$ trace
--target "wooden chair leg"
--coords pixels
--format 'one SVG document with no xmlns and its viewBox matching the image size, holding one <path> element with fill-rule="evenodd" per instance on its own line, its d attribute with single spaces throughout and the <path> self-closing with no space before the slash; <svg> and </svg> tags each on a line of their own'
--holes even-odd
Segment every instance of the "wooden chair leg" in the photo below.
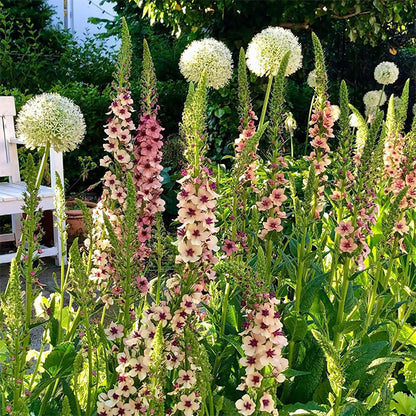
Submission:
<svg viewBox="0 0 416 416">
<path fill-rule="evenodd" d="M 11 215 L 12 223 L 12 232 L 14 233 L 16 246 L 17 248 L 19 241 L 20 243 L 22 232 L 22 218 L 21 214 L 13 214 L 15 215 Z"/>
<path fill-rule="evenodd" d="M 55 261 L 55 265 L 61 266 L 62 251 L 61 248 L 61 239 L 62 237 L 57 227 L 54 227 L 54 244 L 58 251 Z M 66 251 L 65 249 L 65 254 L 63 258 L 64 264 L 65 265 L 67 265 L 67 256 Z M 54 219 L 54 224 L 56 220 L 55 216 L 54 215 L 53 221 Z M 64 222 L 64 226 L 65 228 L 65 224 Z"/>
</svg>

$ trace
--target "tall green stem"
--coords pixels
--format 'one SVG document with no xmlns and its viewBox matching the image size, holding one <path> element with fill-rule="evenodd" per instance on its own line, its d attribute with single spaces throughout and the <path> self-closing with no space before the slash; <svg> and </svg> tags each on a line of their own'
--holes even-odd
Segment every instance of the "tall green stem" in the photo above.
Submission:
<svg viewBox="0 0 416 416">
<path fill-rule="evenodd" d="M 379 109 L 381 102 L 385 87 L 384 83 L 380 94 L 379 100 L 377 105 L 376 114 L 379 112 Z"/>
<path fill-rule="evenodd" d="M 45 145 L 44 154 L 42 158 L 38 173 L 35 187 L 38 189 L 40 187 L 43 177 L 46 164 L 48 157 L 49 157 L 50 147 L 51 146 L 49 142 Z"/>
<path fill-rule="evenodd" d="M 311 118 L 312 111 L 316 96 L 315 91 L 312 97 L 309 109 L 308 117 L 307 122 L 306 134 L 305 145 L 304 153 L 306 154 L 309 141 L 309 121 Z"/>
<path fill-rule="evenodd" d="M 349 282 L 349 275 L 350 263 L 351 259 L 346 256 L 343 269 L 343 277 L 341 291 L 340 299 L 337 313 L 336 324 L 336 328 L 334 332 L 334 345 L 337 350 L 339 347 L 340 338 L 339 327 L 343 320 L 345 304 L 348 290 Z"/>
<path fill-rule="evenodd" d="M 85 323 L 86 331 L 88 342 L 88 383 L 87 402 L 87 406 L 85 416 L 90 416 L 91 414 L 91 404 L 92 406 L 91 399 L 92 388 L 93 372 L 92 374 L 93 369 L 92 352 L 92 345 L 91 332 L 89 322 L 89 318 L 86 314 Z"/>
<path fill-rule="evenodd" d="M 228 301 L 230 290 L 230 285 L 227 281 L 226 286 L 224 296 L 222 312 L 221 319 L 220 334 L 223 335 L 225 330 L 226 317 L 228 305 Z"/>
<path fill-rule="evenodd" d="M 267 109 L 272 85 L 274 76 L 273 78 L 272 74 L 269 78 L 266 92 L 264 100 L 263 105 L 262 111 L 258 127 L 258 130 L 263 126 Z"/>
<path fill-rule="evenodd" d="M 367 331 L 369 327 L 371 320 L 374 303 L 376 298 L 378 285 L 380 280 L 380 276 L 382 272 L 382 265 L 380 259 L 377 263 L 377 267 L 374 280 L 371 291 L 370 296 L 368 303 L 367 313 L 366 318 L 365 325 L 363 333 L 365 334 Z"/>
<path fill-rule="evenodd" d="M 300 305 L 301 295 L 303 283 L 303 277 L 305 264 L 304 263 L 304 259 L 306 240 L 306 229 L 304 229 L 302 235 L 301 243 L 297 245 L 298 263 L 298 270 L 296 282 L 294 311 L 298 314 L 300 311 Z M 292 338 L 289 343 L 289 354 L 288 356 L 289 368 L 291 367 L 293 360 L 295 342 Z"/>
<path fill-rule="evenodd" d="M 156 304 L 159 304 L 160 298 L 161 289 L 162 271 L 162 262 L 161 264 L 162 259 L 163 251 L 161 239 L 162 239 L 161 231 L 161 227 L 159 221 L 161 221 L 162 220 L 158 219 L 157 226 L 157 246 L 156 250 L 157 260 L 157 281 L 156 300 Z"/>
</svg>

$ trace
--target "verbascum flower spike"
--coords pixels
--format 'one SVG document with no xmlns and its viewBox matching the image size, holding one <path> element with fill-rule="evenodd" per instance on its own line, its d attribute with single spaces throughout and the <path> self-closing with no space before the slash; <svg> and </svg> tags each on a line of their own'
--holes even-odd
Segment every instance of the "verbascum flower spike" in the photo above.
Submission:
<svg viewBox="0 0 416 416">
<path fill-rule="evenodd" d="M 67 98 L 55 93 L 45 93 L 31 98 L 22 108 L 18 115 L 16 129 L 18 134 L 24 141 L 26 146 L 30 149 L 39 149 L 50 145 L 56 152 L 65 152 L 73 150 L 81 143 L 85 135 L 86 129 L 84 118 L 79 107 L 74 102 Z"/>
<path fill-rule="evenodd" d="M 137 226 L 138 232 L 138 238 L 140 242 L 140 257 L 147 257 L 149 250 L 146 244 L 151 236 L 151 231 L 156 219 L 156 213 L 164 211 L 165 203 L 161 197 L 162 189 L 162 178 L 161 174 L 163 167 L 161 164 L 162 158 L 162 153 L 161 149 L 163 145 L 161 132 L 164 130 L 157 119 L 158 109 L 157 101 L 156 78 L 153 62 L 146 40 L 143 41 L 143 66 L 141 78 L 141 113 L 134 148 L 134 152 L 135 164 L 133 169 L 139 215 Z"/>
<path fill-rule="evenodd" d="M 4 312 L 4 322 L 10 332 L 15 329 L 20 329 L 24 324 L 24 306 L 21 289 L 18 268 L 15 257 L 13 258 L 11 264 L 7 292 L 2 297 L 2 308 Z"/>
<path fill-rule="evenodd" d="M 180 59 L 179 66 L 181 72 L 186 79 L 190 82 L 199 83 L 203 73 L 206 72 L 206 86 L 216 89 L 224 87 L 229 81 L 232 75 L 232 58 L 231 53 L 225 44 L 212 38 L 209 38 L 198 41 L 193 41 L 185 50 L 182 54 Z"/>
<path fill-rule="evenodd" d="M 238 138 L 235 141 L 236 158 L 239 159 L 244 149 L 247 145 L 248 141 L 252 138 L 256 131 L 255 122 L 257 120 L 257 116 L 252 109 L 252 105 L 250 96 L 249 85 L 247 79 L 247 73 L 244 50 L 242 48 L 240 51 L 238 71 L 238 86 L 239 108 L 240 124 L 239 128 L 240 133 Z M 250 170 L 249 164 L 257 158 L 255 152 L 257 145 L 249 155 L 249 160 L 242 161 L 244 166 L 236 167 L 236 171 L 241 170 L 246 171 L 254 170 L 256 166 L 252 165 Z M 238 181 L 240 180 L 239 175 L 234 179 Z"/>
<path fill-rule="evenodd" d="M 249 88 L 249 84 L 247 78 L 247 71 L 245 58 L 245 54 L 243 48 L 240 49 L 238 68 L 238 92 L 239 104 L 238 111 L 240 119 L 240 124 L 242 129 L 247 129 L 248 127 L 250 117 L 249 116 L 251 109 L 251 100 Z"/>
<path fill-rule="evenodd" d="M 104 131 L 107 136 L 104 140 L 107 142 L 103 145 L 104 150 L 110 154 L 105 156 L 100 161 L 100 165 L 109 169 L 105 174 L 103 178 L 103 200 L 105 200 L 105 205 L 116 207 L 124 207 L 126 196 L 126 172 L 131 172 L 134 165 L 134 158 L 131 156 L 134 149 L 134 137 L 133 133 L 135 126 L 132 120 L 133 106 L 133 101 L 131 97 L 130 84 L 129 80 L 131 59 L 131 42 L 127 24 L 123 18 L 122 31 L 122 42 L 112 85 L 113 91 L 111 95 L 112 101 L 109 108 L 107 123 Z"/>
<path fill-rule="evenodd" d="M 120 87 L 129 87 L 129 81 L 131 65 L 131 54 L 132 56 L 131 47 L 131 39 L 127 23 L 125 18 L 123 16 L 122 20 L 122 24 L 121 39 L 122 39 L 121 46 L 118 57 L 116 68 L 116 73 L 112 75 L 117 81 L 117 85 Z"/>
<path fill-rule="evenodd" d="M 328 99 L 327 86 L 327 78 L 324 59 L 324 55 L 321 43 L 316 35 L 312 32 L 312 38 L 315 55 L 316 81 L 316 97 L 311 118 L 309 122 L 310 127 L 308 131 L 311 140 L 310 144 L 313 149 L 309 156 L 305 156 L 305 159 L 311 162 L 308 181 L 305 188 L 313 190 L 314 197 L 309 215 L 319 218 L 324 206 L 324 189 L 327 181 L 326 168 L 331 162 L 329 155 L 331 152 L 328 142 L 328 140 L 334 137 L 333 127 L 334 123 L 334 111 Z M 305 203 L 305 209 L 309 210 L 309 203 Z"/>
<path fill-rule="evenodd" d="M 235 405 L 239 414 L 249 416 L 255 412 L 257 402 L 262 413 L 276 415 L 274 399 L 277 385 L 285 380 L 284 372 L 288 367 L 288 360 L 282 356 L 282 348 L 288 344 L 287 339 L 282 331 L 283 327 L 280 314 L 276 307 L 278 303 L 273 294 L 258 294 L 255 305 L 246 304 L 245 308 L 246 321 L 241 333 L 243 354 L 240 363 L 245 372 L 237 389 L 248 392 L 241 399 L 236 401 Z"/>
<path fill-rule="evenodd" d="M 287 115 L 285 111 L 285 99 L 284 95 L 285 83 L 285 75 L 292 51 L 288 51 L 283 58 L 280 64 L 279 69 L 274 81 L 268 112 L 269 118 L 269 124 L 267 129 L 267 133 L 269 141 L 273 146 L 279 150 L 279 154 L 281 153 L 281 149 L 283 145 L 284 138 L 282 133 L 284 129 L 285 119 Z"/>
<path fill-rule="evenodd" d="M 149 48 L 145 38 L 143 41 L 143 63 L 141 79 L 141 112 L 143 113 L 150 114 L 158 110 L 157 103 L 156 76 L 154 66 Z"/>
<path fill-rule="evenodd" d="M 254 36 L 248 46 L 246 55 L 247 61 L 247 65 L 250 71 L 260 77 L 267 76 L 276 76 L 282 61 L 286 53 L 290 51 L 291 55 L 285 73 L 286 76 L 290 75 L 297 71 L 302 65 L 302 51 L 298 39 L 290 30 L 279 27 L 269 27 Z"/>
<path fill-rule="evenodd" d="M 395 108 L 397 126 L 397 131 L 398 133 L 402 131 L 407 117 L 407 114 L 409 102 L 409 82 L 410 84 L 409 78 L 406 82 L 401 95 L 399 101 L 395 101 L 395 106 L 398 105 Z"/>
<path fill-rule="evenodd" d="M 328 98 L 327 91 L 327 76 L 326 71 L 324 54 L 322 46 L 318 38 L 315 33 L 312 33 L 312 40 L 314 48 L 315 58 L 315 72 L 316 70 L 315 88 L 316 92 L 322 103 Z"/>
<path fill-rule="evenodd" d="M 376 81 L 380 84 L 385 85 L 393 84 L 398 79 L 399 71 L 398 67 L 394 63 L 385 61 L 377 65 L 374 72 L 374 77 Z"/>
<path fill-rule="evenodd" d="M 188 96 L 186 101 L 180 126 L 180 134 L 186 145 L 185 156 L 190 164 L 195 164 L 197 167 L 196 159 L 205 154 L 205 146 L 207 137 L 206 128 L 206 75 L 204 71 L 196 89 L 190 84 Z"/>
</svg>

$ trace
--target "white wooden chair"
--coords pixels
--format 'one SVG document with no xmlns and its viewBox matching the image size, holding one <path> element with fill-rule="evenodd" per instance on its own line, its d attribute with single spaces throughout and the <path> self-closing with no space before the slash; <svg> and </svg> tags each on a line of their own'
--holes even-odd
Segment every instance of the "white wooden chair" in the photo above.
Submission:
<svg viewBox="0 0 416 416">
<path fill-rule="evenodd" d="M 12 221 L 12 233 L 6 234 L 0 234 L 0 242 L 13 241 L 17 244 L 21 236 L 21 218 L 23 202 L 23 193 L 26 188 L 25 183 L 21 181 L 20 177 L 17 145 L 24 142 L 15 137 L 14 120 L 16 113 L 14 97 L 4 96 L 0 96 L 0 177 L 8 177 L 8 182 L 0 182 L 0 216 L 7 215 L 11 215 Z M 41 186 L 39 192 L 40 201 L 39 206 L 42 210 L 54 210 L 54 205 L 55 188 L 56 184 L 55 173 L 57 171 L 63 183 L 63 160 L 62 153 L 57 153 L 51 148 L 50 155 L 51 187 Z M 42 247 L 41 257 L 55 256 L 57 265 L 61 260 L 61 251 L 60 236 L 55 226 L 54 229 L 54 247 Z M 17 253 L 8 253 L 6 254 L 0 254 L 0 263 L 8 263 Z"/>
</svg>

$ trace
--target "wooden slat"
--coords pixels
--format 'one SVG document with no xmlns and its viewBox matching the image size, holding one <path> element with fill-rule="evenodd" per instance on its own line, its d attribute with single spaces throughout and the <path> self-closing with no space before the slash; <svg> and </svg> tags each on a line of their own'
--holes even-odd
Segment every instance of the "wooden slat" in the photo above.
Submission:
<svg viewBox="0 0 416 416">
<path fill-rule="evenodd" d="M 7 142 L 9 162 L 10 163 L 9 170 L 9 182 L 20 182 L 19 159 L 18 161 L 17 144 L 9 142 L 9 138 L 15 137 L 14 119 L 13 115 L 7 115 L 7 113 L 4 117 L 4 127 L 6 142 Z"/>
<path fill-rule="evenodd" d="M 26 183 L 22 182 L 18 184 L 10 183 L 4 182 L 6 183 L 0 183 L 0 201 L 4 201 L 23 200 L 23 194 L 26 190 Z M 41 186 L 39 190 L 39 197 L 41 198 L 54 197 L 54 191 L 51 187 Z"/>
<path fill-rule="evenodd" d="M 11 233 L 7 234 L 1 234 L 0 237 L 0 242 L 6 242 L 15 241 L 15 235 L 14 233 Z"/>
<path fill-rule="evenodd" d="M 0 96 L 0 115 L 5 116 L 3 115 L 12 116 L 16 116 L 15 101 L 15 100 L 13 96 Z"/>
<path fill-rule="evenodd" d="M 9 164 L 8 157 L 8 145 L 5 134 L 4 123 L 4 117 L 0 116 L 0 177 L 7 176 L 8 176 L 8 162 Z"/>
<path fill-rule="evenodd" d="M 57 248 L 55 247 L 42 247 L 42 252 L 39 257 L 46 257 L 57 256 L 58 252 Z M 0 255 L 0 264 L 5 263 L 10 263 L 12 259 L 16 257 L 16 252 L 11 252 L 13 253 L 9 253 Z"/>
</svg>

